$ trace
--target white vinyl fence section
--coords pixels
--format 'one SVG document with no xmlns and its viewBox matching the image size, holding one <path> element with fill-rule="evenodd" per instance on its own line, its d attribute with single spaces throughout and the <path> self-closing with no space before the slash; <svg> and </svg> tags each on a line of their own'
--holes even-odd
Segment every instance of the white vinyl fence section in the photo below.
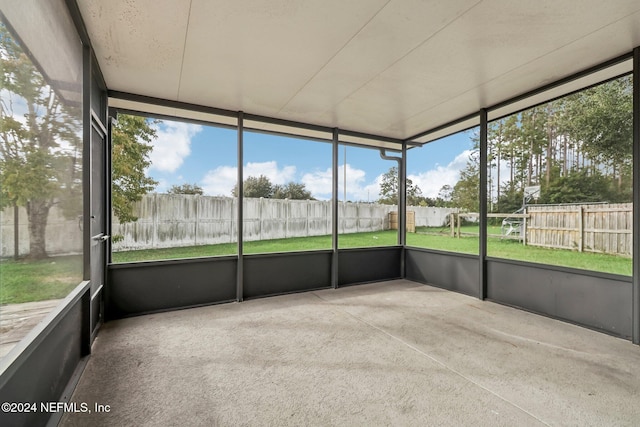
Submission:
<svg viewBox="0 0 640 427">
<path fill-rule="evenodd" d="M 237 202 L 235 198 L 192 195 L 149 194 L 137 204 L 135 211 L 139 219 L 133 223 L 120 224 L 115 220 L 113 226 L 113 234 L 123 236 L 122 240 L 113 245 L 113 251 L 190 246 L 236 242 L 237 228 Z M 243 239 L 249 241 L 327 235 L 331 235 L 331 201 L 245 198 L 243 208 Z M 338 232 L 342 234 L 376 231 L 389 229 L 389 213 L 397 210 L 397 206 L 365 203 L 340 203 Z M 417 226 L 440 226 L 445 224 L 448 214 L 458 209 L 408 207 L 416 212 Z"/>
<path fill-rule="evenodd" d="M 211 244 L 230 243 L 234 242 L 237 206 L 236 198 L 206 197 L 193 195 L 150 194 L 145 196 L 134 206 L 134 215 L 138 217 L 138 221 L 120 224 L 115 217 L 112 226 L 112 232 L 114 236 L 121 236 L 122 240 L 113 243 L 113 251 L 126 250 L 179 247 Z"/>
<path fill-rule="evenodd" d="M 46 241 L 45 249 L 50 254 L 60 255 L 79 254 L 82 250 L 82 224 L 81 217 L 69 218 L 64 216 L 61 209 L 55 206 L 50 209 L 47 224 L 45 237 Z M 14 211 L 14 207 L 9 207 L 0 212 L 0 257 L 14 257 L 14 236 L 15 232 Z M 28 216 L 25 208 L 19 208 L 18 229 L 18 235 L 19 255 L 28 255 L 30 242 L 28 226 Z"/>
<path fill-rule="evenodd" d="M 444 226 L 447 222 L 450 214 L 459 212 L 459 208 L 442 208 L 436 207 L 408 206 L 407 211 L 415 211 L 415 217 L 416 227 L 439 227 Z"/>
<path fill-rule="evenodd" d="M 237 202 L 236 198 L 192 195 L 148 194 L 135 204 L 134 211 L 138 221 L 120 224 L 114 217 L 112 232 L 113 236 L 121 236 L 121 240 L 113 244 L 113 251 L 192 246 L 210 244 L 235 243 L 237 234 Z M 331 201 L 262 199 L 246 198 L 244 202 L 244 240 L 249 241 L 312 236 L 331 234 Z M 389 212 L 397 212 L 397 206 L 365 203 L 341 203 L 339 207 L 339 233 L 344 234 L 384 230 L 389 229 Z M 47 250 L 50 255 L 80 253 L 82 246 L 79 219 L 65 218 L 55 206 L 50 213 L 47 229 Z M 409 206 L 408 210 L 415 211 L 416 226 L 443 226 L 449 214 L 457 209 Z M 13 257 L 13 208 L 6 208 L 0 215 L 1 257 Z M 27 254 L 29 245 L 28 224 L 25 210 L 21 209 L 19 224 L 20 255 Z"/>
</svg>

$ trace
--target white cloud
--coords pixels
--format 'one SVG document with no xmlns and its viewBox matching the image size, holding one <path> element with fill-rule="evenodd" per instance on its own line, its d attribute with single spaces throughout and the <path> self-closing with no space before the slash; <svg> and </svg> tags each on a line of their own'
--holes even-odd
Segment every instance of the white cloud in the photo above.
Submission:
<svg viewBox="0 0 640 427">
<path fill-rule="evenodd" d="M 166 193 L 170 187 L 169 184 L 166 179 L 157 179 L 158 184 L 157 185 L 154 190 L 157 193 Z"/>
<path fill-rule="evenodd" d="M 370 183 L 366 184 L 366 174 L 364 170 L 355 168 L 347 164 L 346 169 L 347 199 L 353 201 L 373 201 L 379 198 L 380 183 L 382 175 L 376 177 L 374 181 Z M 304 174 L 301 180 L 314 197 L 320 199 L 330 199 L 332 194 L 332 169 L 329 168 L 323 171 L 318 171 Z M 340 200 L 344 200 L 344 164 L 338 167 L 338 196 Z"/>
<path fill-rule="evenodd" d="M 500 163 L 500 185 L 502 186 L 510 181 L 510 173 L 509 162 L 503 159 L 502 159 Z M 489 190 L 489 196 L 492 200 L 497 198 L 497 182 L 498 176 L 497 169 L 491 169 L 491 174 L 489 178 L 489 182 L 490 186 L 488 192 Z"/>
<path fill-rule="evenodd" d="M 377 201 L 380 197 L 380 189 L 383 176 L 382 174 L 377 176 L 373 182 L 364 186 L 363 188 L 359 189 L 358 188 L 359 192 L 354 192 L 353 201 L 363 201 L 372 202 Z M 350 190 L 347 188 L 348 194 Z"/>
<path fill-rule="evenodd" d="M 213 196 L 225 196 L 230 197 L 237 180 L 237 168 L 230 166 L 220 166 L 215 169 L 207 172 L 201 181 L 200 184 L 205 194 Z"/>
<path fill-rule="evenodd" d="M 233 166 L 220 166 L 215 169 L 208 171 L 200 182 L 205 194 L 215 196 L 231 196 L 231 193 L 237 182 L 237 168 Z M 246 164 L 243 170 L 245 177 L 253 176 L 257 177 L 264 174 L 273 184 L 284 184 L 295 180 L 296 166 L 286 166 L 279 168 L 276 161 L 269 161 L 267 162 L 250 162 Z"/>
<path fill-rule="evenodd" d="M 203 126 L 179 122 L 164 122 L 156 128 L 157 134 L 157 138 L 153 143 L 153 150 L 150 155 L 151 164 L 150 169 L 167 172 L 175 172 L 182 164 L 184 160 L 191 152 L 190 148 L 191 140 L 195 135 L 202 131 Z"/>
<path fill-rule="evenodd" d="M 446 166 L 438 165 L 433 169 L 417 174 L 411 174 L 407 176 L 415 184 L 422 190 L 422 194 L 427 197 L 436 197 L 443 186 L 448 184 L 452 187 L 456 184 L 460 176 L 460 172 L 466 165 L 472 152 L 471 150 L 465 150 L 460 154 Z"/>
<path fill-rule="evenodd" d="M 330 199 L 332 190 L 332 169 L 330 168 L 324 171 L 319 171 L 303 174 L 301 181 L 312 194 L 313 197 L 320 199 Z"/>
<path fill-rule="evenodd" d="M 269 161 L 267 162 L 250 162 L 246 164 L 243 171 L 245 179 L 252 176 L 257 177 L 264 175 L 274 184 L 282 185 L 294 180 L 296 172 L 296 166 L 285 166 L 281 169 L 279 169 L 276 161 Z"/>
</svg>

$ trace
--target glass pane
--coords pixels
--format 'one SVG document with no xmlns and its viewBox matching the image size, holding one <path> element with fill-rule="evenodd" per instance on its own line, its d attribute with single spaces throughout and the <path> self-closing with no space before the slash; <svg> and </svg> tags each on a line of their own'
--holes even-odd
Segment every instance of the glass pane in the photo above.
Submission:
<svg viewBox="0 0 640 427">
<path fill-rule="evenodd" d="M 398 244 L 398 227 L 393 215 L 397 218 L 398 204 L 398 170 L 396 161 L 385 160 L 380 157 L 380 150 L 344 145 L 340 145 L 339 150 L 338 194 L 339 204 L 338 216 L 339 220 L 338 230 L 339 234 L 338 244 L 340 248 L 390 246 Z M 401 153 L 392 153 L 388 155 L 399 157 Z"/>
<path fill-rule="evenodd" d="M 237 254 L 237 200 L 232 193 L 237 180 L 237 131 L 228 129 L 167 120 L 159 121 L 137 116 L 119 115 L 112 142 L 113 253 L 112 258 L 114 263 L 226 255 Z"/>
<path fill-rule="evenodd" d="M 46 6 L 52 10 L 40 23 L 41 14 L 34 13 L 31 22 L 26 22 L 16 10 L 5 11 L 8 22 L 0 21 L 0 56 L 2 79 L 0 86 L 0 241 L 1 247 L 0 270 L 0 358 L 9 352 L 36 324 L 80 283 L 83 277 L 82 186 L 82 63 L 81 44 L 73 28 L 63 25 L 70 22 L 62 3 L 52 2 Z M 52 42 L 47 31 L 48 27 L 71 36 L 67 40 Z M 32 7 L 26 4 L 16 4 L 16 9 Z M 22 45 L 19 40 L 29 40 L 29 46 Z M 15 29 L 19 34 L 12 33 L 9 28 Z M 49 61 L 54 56 L 58 62 Z"/>
<path fill-rule="evenodd" d="M 627 275 L 631 275 L 632 235 L 632 80 L 627 76 L 579 92 L 490 123 L 488 141 L 489 175 L 488 188 L 490 217 L 488 223 L 488 255 L 492 256 Z"/>
<path fill-rule="evenodd" d="M 248 254 L 255 253 L 281 252 L 326 249 L 331 249 L 331 203 L 332 187 L 331 183 L 332 169 L 331 162 L 332 146 L 328 143 L 254 132 L 244 132 L 244 201 L 243 212 L 244 216 L 243 251 Z"/>
<path fill-rule="evenodd" d="M 411 246 L 463 253 L 477 254 L 479 250 L 479 150 L 479 129 L 477 128 L 457 133 L 429 143 L 421 147 L 411 148 L 407 152 L 407 245 Z"/>
</svg>

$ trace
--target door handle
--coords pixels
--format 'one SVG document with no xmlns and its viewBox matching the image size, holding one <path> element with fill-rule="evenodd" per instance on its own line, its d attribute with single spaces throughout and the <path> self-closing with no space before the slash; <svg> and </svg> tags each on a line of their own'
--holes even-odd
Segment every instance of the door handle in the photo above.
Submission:
<svg viewBox="0 0 640 427">
<path fill-rule="evenodd" d="M 97 235 L 92 237 L 92 240 L 101 242 L 105 242 L 110 239 L 110 235 L 106 235 L 103 233 L 101 233 Z"/>
</svg>

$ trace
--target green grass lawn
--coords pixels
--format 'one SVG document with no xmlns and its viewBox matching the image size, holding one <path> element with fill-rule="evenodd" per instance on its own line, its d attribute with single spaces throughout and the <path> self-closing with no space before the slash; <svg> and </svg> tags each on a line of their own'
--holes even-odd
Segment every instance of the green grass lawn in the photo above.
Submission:
<svg viewBox="0 0 640 427">
<path fill-rule="evenodd" d="M 82 281 L 82 256 L 76 255 L 74 256 L 57 257 L 39 261 L 23 261 L 1 260 L 0 265 L 0 304 L 9 304 L 63 298 Z"/>
<path fill-rule="evenodd" d="M 534 246 L 525 246 L 518 240 L 489 237 L 487 243 L 487 256 L 567 267 L 631 276 L 632 272 L 632 262 L 631 258 L 614 255 L 573 251 L 562 249 L 553 249 Z M 479 237 L 463 235 L 459 238 L 452 238 L 448 228 L 444 229 L 440 228 L 418 228 L 416 233 L 407 233 L 407 245 L 412 246 L 478 255 Z M 462 226 L 461 233 L 478 233 L 479 228 L 475 226 Z M 487 229 L 488 234 L 500 235 L 500 226 L 491 226 Z"/>
<path fill-rule="evenodd" d="M 207 245 L 176 248 L 141 250 L 114 252 L 112 257 L 113 263 L 133 262 L 208 256 L 233 255 L 237 253 L 237 244 L 229 244 Z M 244 242 L 243 250 L 245 254 L 265 253 L 331 249 L 332 243 L 331 235 L 304 237 Z M 342 235 L 339 238 L 339 248 L 345 248 L 397 245 L 397 231 L 380 231 L 380 232 L 362 233 Z"/>
<path fill-rule="evenodd" d="M 584 269 L 626 275 L 631 275 L 631 259 L 613 255 L 578 252 L 560 249 L 552 249 L 523 245 L 517 240 L 488 237 L 488 256 Z M 117 263 L 223 255 L 232 255 L 236 253 L 236 244 L 223 244 L 180 248 L 117 252 L 113 253 L 113 261 Z M 419 228 L 417 233 L 407 233 L 407 245 L 470 254 L 478 254 L 479 240 L 477 235 L 451 238 L 449 228 L 435 228 L 431 229 Z M 316 236 L 312 237 L 266 240 L 244 243 L 244 254 L 282 252 L 327 249 L 331 249 L 331 236 Z M 339 235 L 339 248 L 348 248 L 396 245 L 397 241 L 397 233 L 393 231 L 374 232 Z M 462 226 L 462 233 L 478 233 L 478 226 Z M 488 230 L 488 234 L 500 234 L 500 226 L 491 226 Z"/>
<path fill-rule="evenodd" d="M 81 280 L 82 257 L 78 256 L 68 256 L 33 262 L 4 260 L 0 262 L 0 304 L 20 303 L 65 297 Z M 516 260 L 626 275 L 632 275 L 632 259 L 613 255 L 584 253 L 560 249 L 550 249 L 523 245 L 519 241 L 489 237 L 488 242 L 488 256 Z M 236 244 L 211 245 L 164 249 L 113 252 L 113 263 L 133 262 L 227 255 L 236 255 Z M 472 254 L 478 254 L 479 236 L 463 236 L 459 238 L 452 238 L 448 228 L 427 229 L 419 228 L 417 233 L 407 233 L 407 245 L 411 246 Z M 331 249 L 331 236 L 316 236 L 312 237 L 266 240 L 244 243 L 244 253 L 248 254 Z M 397 244 L 397 233 L 393 231 L 374 232 L 340 235 L 339 240 L 339 248 L 387 246 Z M 470 233 L 477 232 L 478 226 L 464 226 L 461 231 Z M 499 234 L 500 227 L 490 227 L 489 234 Z"/>
</svg>

